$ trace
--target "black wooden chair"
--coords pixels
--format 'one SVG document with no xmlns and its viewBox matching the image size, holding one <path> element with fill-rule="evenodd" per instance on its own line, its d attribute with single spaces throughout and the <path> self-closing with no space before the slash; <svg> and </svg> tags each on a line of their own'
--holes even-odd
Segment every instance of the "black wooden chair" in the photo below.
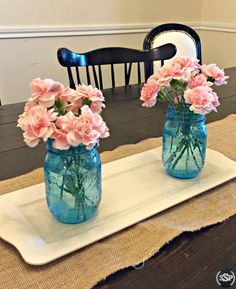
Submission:
<svg viewBox="0 0 236 289">
<path fill-rule="evenodd" d="M 147 51 L 143 51 L 129 48 L 117 47 L 110 47 L 102 48 L 83 53 L 77 53 L 65 48 L 60 48 L 57 53 L 59 63 L 67 69 L 69 80 L 69 84 L 71 88 L 75 88 L 75 84 L 82 84 L 80 69 L 85 66 L 86 80 L 87 84 L 94 83 L 97 88 L 104 89 L 102 65 L 110 65 L 111 85 L 110 87 L 116 87 L 116 82 L 114 64 L 120 64 L 124 65 L 124 84 L 129 86 L 131 77 L 132 64 L 136 62 L 137 74 L 137 83 L 141 83 L 144 69 L 141 69 L 141 63 L 146 64 L 151 64 L 148 69 L 145 70 L 144 76 L 145 80 L 153 73 L 153 61 L 161 61 L 172 58 L 176 52 L 176 47 L 172 44 L 167 44 Z M 76 76 L 76 81 L 74 80 L 74 76 Z"/>
<path fill-rule="evenodd" d="M 148 50 L 157 47 L 166 43 L 173 43 L 176 47 L 177 51 L 175 56 L 187 56 L 196 57 L 199 61 L 200 65 L 202 63 L 201 44 L 200 38 L 196 31 L 190 27 L 182 24 L 174 23 L 166 23 L 168 24 L 163 24 L 156 27 L 151 30 L 146 36 L 144 40 L 143 45 L 144 50 Z M 160 66 L 159 63 L 155 63 L 155 68 Z M 165 64 L 162 60 L 161 65 Z"/>
</svg>

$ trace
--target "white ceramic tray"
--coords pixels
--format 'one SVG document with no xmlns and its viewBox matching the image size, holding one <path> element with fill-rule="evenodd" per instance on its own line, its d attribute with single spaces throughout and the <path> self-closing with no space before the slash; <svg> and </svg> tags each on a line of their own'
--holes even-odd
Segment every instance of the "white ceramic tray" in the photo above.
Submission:
<svg viewBox="0 0 236 289">
<path fill-rule="evenodd" d="M 45 199 L 44 183 L 0 196 L 0 237 L 16 247 L 26 262 L 33 265 L 42 265 L 108 236 L 164 210 L 195 196 L 232 178 L 236 177 L 236 163 L 218 152 L 207 149 L 206 165 L 198 178 L 187 180 L 182 180 L 169 177 L 162 169 L 161 160 L 161 148 L 157 148 L 103 165 L 102 200 L 97 214 L 93 219 L 83 224 L 73 225 L 68 225 L 60 223 L 53 218 L 48 210 Z"/>
</svg>

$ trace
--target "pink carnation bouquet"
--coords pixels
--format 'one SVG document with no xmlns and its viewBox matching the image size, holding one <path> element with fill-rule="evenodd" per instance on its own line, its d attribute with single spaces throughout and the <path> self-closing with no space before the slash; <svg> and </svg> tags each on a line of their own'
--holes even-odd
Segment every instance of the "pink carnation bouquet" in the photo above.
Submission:
<svg viewBox="0 0 236 289">
<path fill-rule="evenodd" d="M 49 209 L 54 217 L 62 222 L 71 224 L 83 222 L 93 217 L 98 207 L 101 197 L 101 163 L 99 155 L 96 148 L 100 138 L 105 138 L 109 136 L 109 129 L 100 114 L 104 106 L 104 97 L 101 91 L 89 85 L 78 85 L 75 90 L 68 87 L 64 87 L 62 84 L 51 79 L 45 79 L 35 78 L 30 84 L 31 96 L 25 105 L 24 111 L 19 117 L 17 126 L 23 130 L 24 140 L 28 146 L 34 147 L 42 140 L 47 143 L 48 151 L 44 163 L 44 168 L 46 199 Z"/>
<path fill-rule="evenodd" d="M 165 102 L 169 105 L 167 116 L 167 120 L 163 132 L 163 138 L 162 155 L 164 167 L 168 173 L 172 176 L 183 178 L 190 178 L 196 176 L 201 170 L 204 164 L 206 148 L 206 131 L 204 122 L 206 114 L 212 111 L 217 111 L 217 107 L 220 105 L 218 96 L 213 89 L 213 85 L 219 86 L 227 83 L 227 76 L 225 76 L 224 70 L 219 68 L 216 64 L 204 65 L 200 65 L 196 58 L 186 57 L 176 57 L 170 62 L 160 68 L 147 80 L 142 89 L 140 98 L 143 102 L 142 105 L 146 107 L 152 107 L 158 102 Z"/>
<path fill-rule="evenodd" d="M 226 83 L 227 76 L 225 76 L 224 71 L 215 64 L 205 65 L 200 65 L 198 60 L 196 58 L 186 57 L 176 57 L 173 61 L 163 66 L 147 80 L 142 89 L 140 98 L 143 102 L 142 106 L 151 107 L 156 104 L 157 100 L 163 102 L 167 102 L 173 109 L 181 111 L 188 109 L 196 114 L 205 114 L 212 111 L 216 111 L 216 107 L 220 104 L 217 94 L 213 91 L 212 86 L 213 84 L 219 86 Z"/>
<path fill-rule="evenodd" d="M 65 150 L 71 147 L 75 147 L 81 144 L 87 147 L 85 149 L 91 149 L 97 144 L 100 138 L 105 138 L 109 136 L 109 130 L 102 118 L 100 113 L 104 107 L 104 97 L 101 91 L 89 85 L 87 86 L 83 84 L 78 86 L 75 90 L 68 87 L 65 88 L 62 84 L 51 79 L 45 79 L 35 78 L 30 84 L 31 91 L 32 95 L 26 103 L 23 114 L 19 115 L 18 125 L 23 131 L 24 140 L 28 146 L 35 147 L 41 138 L 45 143 L 49 138 L 53 140 L 53 145 L 56 149 Z"/>
</svg>

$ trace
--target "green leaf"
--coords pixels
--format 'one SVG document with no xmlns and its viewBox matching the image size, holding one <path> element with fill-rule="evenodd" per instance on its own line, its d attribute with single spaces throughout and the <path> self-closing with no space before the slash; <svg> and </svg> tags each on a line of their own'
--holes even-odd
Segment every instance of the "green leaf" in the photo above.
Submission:
<svg viewBox="0 0 236 289">
<path fill-rule="evenodd" d="M 170 83 L 171 86 L 174 92 L 175 91 L 178 89 L 178 80 L 174 79 L 172 79 Z"/>
<path fill-rule="evenodd" d="M 165 95 L 165 91 L 164 93 L 163 89 L 162 87 L 157 96 L 157 99 L 161 102 L 165 102 L 166 100 Z"/>
<path fill-rule="evenodd" d="M 179 87 L 183 90 L 185 90 L 187 86 L 187 82 L 179 82 Z"/>
<path fill-rule="evenodd" d="M 59 115 L 63 115 L 66 114 L 66 109 L 64 101 L 60 99 L 59 99 L 55 101 L 55 106 L 59 114 Z"/>
<path fill-rule="evenodd" d="M 214 83 L 215 82 L 215 78 L 209 76 L 207 79 L 207 81 Z"/>
<path fill-rule="evenodd" d="M 82 107 L 84 105 L 88 105 L 90 108 L 90 106 L 92 102 L 92 101 L 87 98 L 84 98 L 82 102 Z"/>
</svg>

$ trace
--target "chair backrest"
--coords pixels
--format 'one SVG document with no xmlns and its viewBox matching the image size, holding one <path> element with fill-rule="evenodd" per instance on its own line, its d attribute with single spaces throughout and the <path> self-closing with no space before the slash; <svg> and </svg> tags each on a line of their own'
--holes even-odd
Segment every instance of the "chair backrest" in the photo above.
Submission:
<svg viewBox="0 0 236 289">
<path fill-rule="evenodd" d="M 176 47 L 177 51 L 175 56 L 187 56 L 196 57 L 201 65 L 202 61 L 201 48 L 201 43 L 200 38 L 196 31 L 190 27 L 182 24 L 174 23 L 166 23 L 168 24 L 163 24 L 156 27 L 151 30 L 146 36 L 144 40 L 143 47 L 146 50 L 153 49 L 151 48 L 157 47 L 166 43 L 173 43 Z M 159 63 L 154 62 L 154 69 L 160 66 Z M 160 64 L 163 65 L 164 61 Z"/>
<path fill-rule="evenodd" d="M 144 65 L 149 64 L 153 67 L 153 61 L 158 60 L 163 61 L 173 57 L 177 51 L 173 44 L 165 44 L 165 45 L 145 51 L 128 48 L 118 47 L 109 47 L 93 50 L 82 54 L 71 51 L 66 48 L 59 48 L 57 54 L 58 60 L 61 65 L 67 68 L 69 80 L 69 84 L 71 88 L 75 88 L 75 83 L 81 84 L 80 69 L 81 67 L 85 67 L 86 71 L 86 78 L 87 84 L 91 84 L 93 80 L 96 87 L 103 90 L 103 80 L 102 65 L 110 65 L 111 87 L 116 87 L 116 82 L 115 75 L 114 64 L 120 64 L 124 65 L 124 84 L 129 86 L 131 73 L 132 64 L 135 63 L 137 70 L 137 83 L 142 83 L 142 77 L 140 63 Z M 153 72 L 153 68 L 150 69 L 145 69 L 145 81 Z M 74 73 L 76 77 L 76 82 L 74 79 Z"/>
</svg>

